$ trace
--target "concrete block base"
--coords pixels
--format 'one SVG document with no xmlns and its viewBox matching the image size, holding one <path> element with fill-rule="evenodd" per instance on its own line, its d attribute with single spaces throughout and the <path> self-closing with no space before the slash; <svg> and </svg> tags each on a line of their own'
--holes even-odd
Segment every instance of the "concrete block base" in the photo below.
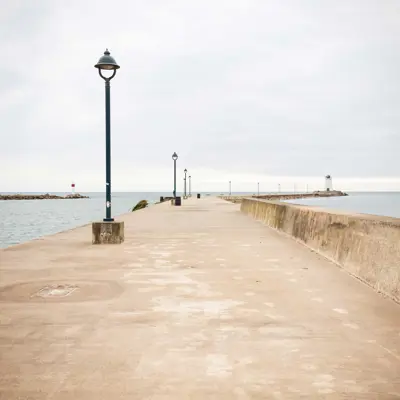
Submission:
<svg viewBox="0 0 400 400">
<path fill-rule="evenodd" d="M 124 222 L 117 222 L 115 221 L 111 222 L 107 222 L 101 221 L 103 222 L 92 222 L 92 244 L 119 244 L 124 242 Z"/>
</svg>

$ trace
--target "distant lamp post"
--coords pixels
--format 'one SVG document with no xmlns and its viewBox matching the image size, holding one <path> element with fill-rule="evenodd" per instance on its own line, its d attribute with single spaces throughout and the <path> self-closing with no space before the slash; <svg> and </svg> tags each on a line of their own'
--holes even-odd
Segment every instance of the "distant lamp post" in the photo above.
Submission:
<svg viewBox="0 0 400 400">
<path fill-rule="evenodd" d="M 188 197 L 187 196 L 187 184 L 186 186 L 187 178 L 187 170 L 185 167 L 184 174 L 185 174 L 184 179 L 184 198 Z"/>
<path fill-rule="evenodd" d="M 172 158 L 174 162 L 174 187 L 173 194 L 174 200 L 176 197 L 176 162 L 178 158 L 178 156 L 176 152 L 174 152 L 172 156 Z"/>
<path fill-rule="evenodd" d="M 230 197 L 232 193 L 231 190 L 231 181 L 229 181 L 229 195 Z"/>
<path fill-rule="evenodd" d="M 111 222 L 115 220 L 111 216 L 111 137 L 110 114 L 110 81 L 116 75 L 116 70 L 120 68 L 113 57 L 112 58 L 107 48 L 103 56 L 101 56 L 98 62 L 95 66 L 98 70 L 100 76 L 105 82 L 105 103 L 106 125 L 106 215 L 105 222 Z M 108 76 L 104 76 L 102 71 L 112 71 L 112 74 Z"/>
<path fill-rule="evenodd" d="M 189 176 L 189 197 L 191 197 L 191 176 Z"/>
<path fill-rule="evenodd" d="M 259 186 L 260 185 L 258 181 L 257 185 L 257 189 L 258 197 L 260 195 Z"/>
</svg>

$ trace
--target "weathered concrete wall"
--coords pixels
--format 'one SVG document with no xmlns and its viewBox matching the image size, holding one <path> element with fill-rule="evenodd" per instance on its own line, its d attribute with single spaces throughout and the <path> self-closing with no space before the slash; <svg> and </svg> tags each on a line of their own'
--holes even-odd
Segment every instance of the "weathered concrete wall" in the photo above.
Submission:
<svg viewBox="0 0 400 400">
<path fill-rule="evenodd" d="M 234 203 L 241 203 L 245 196 L 231 196 L 227 195 L 229 196 L 217 196 L 220 198 L 227 201 Z"/>
<path fill-rule="evenodd" d="M 363 214 L 356 215 L 317 209 L 310 207 L 248 198 L 242 200 L 241 211 L 263 222 L 269 226 L 294 237 L 319 253 L 334 261 L 355 276 L 367 283 L 378 291 L 383 293 L 400 302 L 400 219 L 385 217 L 371 216 Z"/>
</svg>

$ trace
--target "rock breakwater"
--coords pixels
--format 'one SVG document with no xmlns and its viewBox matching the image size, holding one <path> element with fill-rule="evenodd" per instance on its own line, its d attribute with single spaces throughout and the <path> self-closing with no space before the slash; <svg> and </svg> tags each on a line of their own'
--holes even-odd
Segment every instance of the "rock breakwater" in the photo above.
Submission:
<svg viewBox="0 0 400 400">
<path fill-rule="evenodd" d="M 47 194 L 9 194 L 1 195 L 0 193 L 0 200 L 42 200 L 65 199 L 81 199 L 88 198 L 90 197 L 79 194 L 69 194 L 65 196 L 60 196 L 47 193 Z"/>
</svg>

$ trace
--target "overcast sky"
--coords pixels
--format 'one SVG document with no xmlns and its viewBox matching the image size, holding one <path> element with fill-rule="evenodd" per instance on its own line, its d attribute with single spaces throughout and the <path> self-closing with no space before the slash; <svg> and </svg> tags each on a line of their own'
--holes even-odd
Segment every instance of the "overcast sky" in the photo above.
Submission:
<svg viewBox="0 0 400 400">
<path fill-rule="evenodd" d="M 256 190 L 256 182 L 261 181 L 262 190 L 273 190 L 280 183 L 291 190 L 296 183 L 299 190 L 309 184 L 311 189 L 323 186 L 323 175 L 331 174 L 337 189 L 400 190 L 400 0 L 147 0 L 81 1 L 73 0 L 1 0 L 0 29 L 3 61 L 0 66 L 1 175 L 0 191 L 66 191 L 75 180 L 78 191 L 104 191 L 105 182 L 104 84 L 93 67 L 107 46 L 121 67 L 111 84 L 112 116 L 112 191 L 172 190 L 172 152 L 178 152 L 179 181 L 186 166 L 192 176 L 194 190 L 226 191 L 230 179 L 235 190 Z"/>
</svg>

